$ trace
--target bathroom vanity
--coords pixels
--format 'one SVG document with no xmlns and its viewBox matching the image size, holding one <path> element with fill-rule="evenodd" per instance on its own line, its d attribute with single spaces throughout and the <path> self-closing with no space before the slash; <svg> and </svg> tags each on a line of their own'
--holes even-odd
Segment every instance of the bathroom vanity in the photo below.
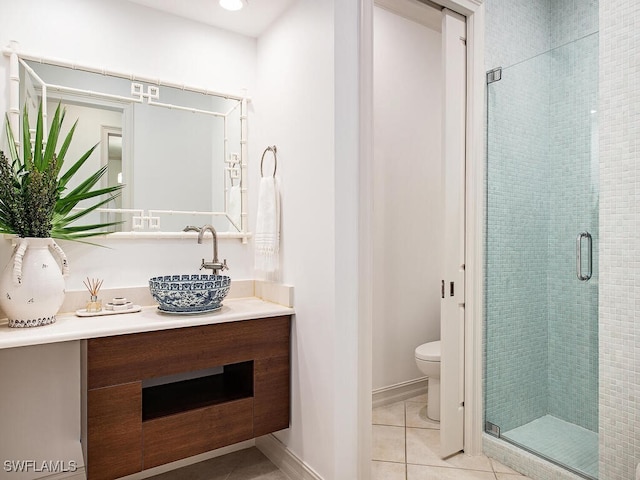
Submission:
<svg viewBox="0 0 640 480">
<path fill-rule="evenodd" d="M 72 315 L 59 315 L 56 323 L 43 328 L 9 329 L 0 320 L 0 351 L 4 360 L 16 362 L 4 380 L 13 387 L 6 394 L 17 392 L 13 401 L 20 401 L 24 408 L 3 417 L 4 425 L 19 425 L 31 433 L 4 443 L 6 458 L 77 459 L 76 464 L 84 468 L 88 479 L 112 479 L 241 442 L 289 427 L 290 409 L 290 332 L 293 309 L 255 297 L 228 298 L 219 312 L 195 315 L 169 315 L 159 312 L 156 307 L 145 307 L 139 313 L 83 318 Z M 48 401 L 57 402 L 65 398 L 64 424 L 50 420 L 50 410 L 39 393 L 30 402 L 32 392 L 48 392 Z M 40 372 L 28 369 L 43 361 L 52 366 Z M 74 352 L 81 357 L 74 368 Z M 83 395 L 75 401 L 73 390 Z"/>
<path fill-rule="evenodd" d="M 83 344 L 83 373 L 86 377 L 86 446 L 87 478 L 91 480 L 116 478 L 286 428 L 289 424 L 289 373 L 290 315 L 90 339 Z M 179 374 L 191 374 L 187 380 Z"/>
</svg>

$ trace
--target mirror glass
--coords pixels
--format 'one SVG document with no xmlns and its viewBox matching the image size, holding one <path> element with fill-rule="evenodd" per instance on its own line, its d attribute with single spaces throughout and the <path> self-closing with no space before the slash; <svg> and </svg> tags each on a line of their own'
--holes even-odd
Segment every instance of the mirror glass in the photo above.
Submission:
<svg viewBox="0 0 640 480">
<path fill-rule="evenodd" d="M 125 187 L 120 198 L 97 213 L 101 217 L 90 220 L 121 221 L 118 231 L 145 231 L 176 232 L 188 225 L 212 224 L 219 232 L 242 232 L 242 184 L 243 126 L 242 99 L 225 97 L 204 92 L 125 78 L 35 62 L 26 61 L 21 69 L 21 105 L 27 104 L 32 119 L 45 91 L 49 121 L 60 101 L 66 110 L 65 125 L 68 130 L 78 118 L 78 124 L 67 160 L 69 164 L 96 143 L 100 144 L 85 167 L 85 176 L 79 171 L 78 181 L 104 165 L 109 165 L 103 184 L 125 183 Z"/>
</svg>

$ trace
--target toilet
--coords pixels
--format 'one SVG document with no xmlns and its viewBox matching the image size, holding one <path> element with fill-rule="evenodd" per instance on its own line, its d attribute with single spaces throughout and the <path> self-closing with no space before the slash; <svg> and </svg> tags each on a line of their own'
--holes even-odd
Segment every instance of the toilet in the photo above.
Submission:
<svg viewBox="0 0 640 480">
<path fill-rule="evenodd" d="M 427 415 L 429 419 L 436 421 L 440 421 L 440 370 L 441 348 L 441 340 L 420 345 L 415 350 L 415 357 L 416 363 L 421 372 L 428 376 Z"/>
</svg>

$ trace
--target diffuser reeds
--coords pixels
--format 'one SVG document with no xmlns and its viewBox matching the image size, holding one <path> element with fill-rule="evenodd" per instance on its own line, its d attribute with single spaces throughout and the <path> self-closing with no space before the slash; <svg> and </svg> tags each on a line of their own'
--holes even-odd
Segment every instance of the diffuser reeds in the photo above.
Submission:
<svg viewBox="0 0 640 480">
<path fill-rule="evenodd" d="M 89 292 L 91 296 L 91 300 L 87 303 L 86 312 L 100 312 L 102 309 L 102 301 L 98 297 L 98 293 L 104 281 L 96 278 L 92 279 L 87 278 L 83 283 Z"/>
</svg>

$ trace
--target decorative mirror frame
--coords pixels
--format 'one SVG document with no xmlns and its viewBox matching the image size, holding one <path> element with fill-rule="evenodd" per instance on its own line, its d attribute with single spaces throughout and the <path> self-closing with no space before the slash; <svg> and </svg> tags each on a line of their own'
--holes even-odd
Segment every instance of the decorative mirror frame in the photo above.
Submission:
<svg viewBox="0 0 640 480">
<path fill-rule="evenodd" d="M 103 208 L 96 211 L 106 213 L 132 213 L 132 231 L 110 233 L 108 238 L 190 238 L 196 235 L 192 232 L 159 232 L 159 214 L 186 214 L 200 216 L 225 216 L 231 225 L 237 228 L 237 232 L 218 232 L 218 238 L 239 238 L 245 245 L 252 234 L 248 231 L 247 210 L 248 199 L 247 188 L 248 183 L 247 108 L 250 97 L 219 92 L 197 87 L 173 83 L 132 74 L 57 59 L 38 56 L 17 51 L 16 44 L 13 43 L 2 52 L 10 58 L 9 73 L 9 99 L 8 120 L 13 131 L 18 133 L 20 126 L 20 65 L 41 86 L 43 100 L 47 98 L 47 91 L 88 95 L 94 97 L 130 103 L 145 103 L 161 107 L 224 117 L 237 109 L 237 107 L 226 113 L 222 113 L 157 102 L 159 86 L 169 87 L 239 101 L 241 130 L 239 159 L 232 165 L 228 155 L 228 143 L 226 121 L 224 131 L 224 159 L 225 163 L 224 186 L 224 198 L 225 212 L 182 211 L 132 208 L 127 209 Z M 127 79 L 132 82 L 131 97 L 108 94 L 47 83 L 25 62 L 35 62 L 114 77 Z M 241 224 L 237 225 L 228 214 L 228 190 L 231 186 L 231 178 L 239 179 L 241 188 Z M 43 105 L 43 117 L 46 125 L 47 115 L 46 100 Z M 150 84 L 145 92 L 143 83 Z M 151 231 L 143 231 L 145 224 Z M 21 136 L 17 134 L 16 139 L 21 141 Z"/>
</svg>

